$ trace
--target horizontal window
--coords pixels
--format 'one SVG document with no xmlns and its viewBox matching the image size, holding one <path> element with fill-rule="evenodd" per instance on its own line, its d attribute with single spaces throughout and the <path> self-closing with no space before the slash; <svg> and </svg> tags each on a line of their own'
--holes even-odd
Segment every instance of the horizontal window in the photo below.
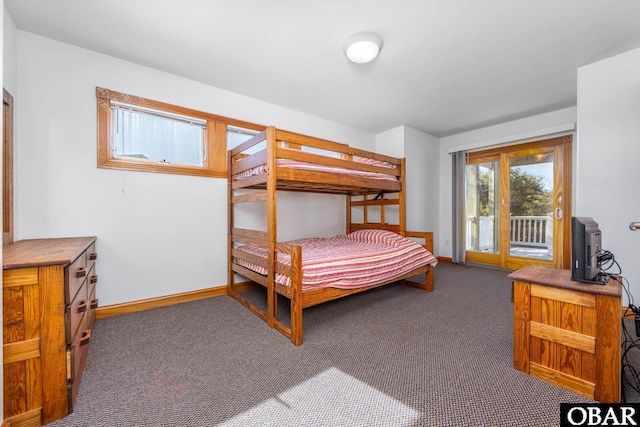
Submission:
<svg viewBox="0 0 640 427">
<path fill-rule="evenodd" d="M 234 126 L 227 126 L 227 149 L 229 150 L 234 148 L 248 140 L 259 133 L 259 131 L 249 129 L 245 129 Z M 252 154 L 257 151 L 256 146 L 249 148 L 249 150 L 244 151 L 248 154 Z M 266 148 L 266 144 L 262 144 L 263 146 L 260 149 Z M 261 144 L 257 144 L 259 147 Z"/>
<path fill-rule="evenodd" d="M 185 165 L 203 167 L 206 157 L 205 134 L 207 121 L 183 116 L 179 117 L 161 114 L 158 110 L 139 109 L 133 106 L 112 101 L 111 106 L 114 117 L 113 148 L 115 158 L 138 159 L 157 163 Z"/>
<path fill-rule="evenodd" d="M 98 111 L 98 167 L 153 172 L 219 177 L 226 177 L 226 155 L 228 135 L 241 139 L 263 130 L 263 126 L 227 118 L 113 91 L 106 89 L 96 88 Z"/>
</svg>

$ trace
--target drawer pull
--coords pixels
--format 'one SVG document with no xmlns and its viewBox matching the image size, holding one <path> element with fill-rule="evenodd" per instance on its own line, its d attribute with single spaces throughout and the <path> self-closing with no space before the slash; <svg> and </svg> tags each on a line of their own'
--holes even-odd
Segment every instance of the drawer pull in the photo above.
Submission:
<svg viewBox="0 0 640 427">
<path fill-rule="evenodd" d="M 90 304 L 91 309 L 94 309 L 98 307 L 98 299 L 93 299 L 91 302 L 91 306 Z"/>
<path fill-rule="evenodd" d="M 76 278 L 84 277 L 86 274 L 86 268 L 83 267 L 83 268 L 78 269 L 76 272 Z"/>
<path fill-rule="evenodd" d="M 90 253 L 89 256 L 89 260 L 96 260 L 98 256 L 98 254 L 96 253 Z"/>
<path fill-rule="evenodd" d="M 87 329 L 82 332 L 82 335 L 80 339 L 80 345 L 82 346 L 88 344 L 90 340 L 91 336 L 91 330 Z"/>
<path fill-rule="evenodd" d="M 98 275 L 93 275 L 91 276 L 90 277 L 89 282 L 93 284 L 97 282 L 98 280 Z"/>
<path fill-rule="evenodd" d="M 77 309 L 78 313 L 81 313 L 86 311 L 88 306 L 88 300 L 86 299 L 84 299 L 80 301 L 80 302 Z"/>
</svg>

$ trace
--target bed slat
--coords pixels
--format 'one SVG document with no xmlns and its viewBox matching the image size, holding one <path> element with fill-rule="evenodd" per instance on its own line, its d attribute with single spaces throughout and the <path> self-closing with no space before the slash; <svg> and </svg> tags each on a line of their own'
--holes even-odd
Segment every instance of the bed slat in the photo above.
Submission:
<svg viewBox="0 0 640 427">
<path fill-rule="evenodd" d="M 370 165 L 365 163 L 340 159 L 317 154 L 283 148 L 278 148 L 276 151 L 276 157 L 317 164 L 344 168 L 350 170 L 365 171 L 397 176 L 400 176 L 399 165 L 392 168 Z"/>
<path fill-rule="evenodd" d="M 232 182 L 231 186 L 233 190 L 245 188 L 264 188 L 267 181 L 267 174 L 263 174 L 259 175 L 255 175 L 245 179 L 240 180 L 236 180 L 232 178 L 228 178 L 233 181 Z"/>
<path fill-rule="evenodd" d="M 392 231 L 401 234 L 400 226 L 395 224 L 379 223 L 351 223 L 350 232 L 365 229 L 376 229 Z"/>
<path fill-rule="evenodd" d="M 333 152 L 347 154 L 345 155 L 364 157 L 383 161 L 394 164 L 400 164 L 401 160 L 398 158 L 371 152 L 351 147 L 345 144 L 335 142 L 307 136 L 277 129 L 276 132 L 276 140 L 320 149 Z"/>
<path fill-rule="evenodd" d="M 243 260 L 259 266 L 266 269 L 268 266 L 267 259 L 253 254 L 238 250 L 239 249 L 232 249 L 232 255 L 237 259 L 241 259 Z"/>
<path fill-rule="evenodd" d="M 285 275 L 286 276 L 290 277 L 291 275 L 291 269 L 288 265 L 277 262 L 276 261 L 275 268 L 274 266 L 276 273 Z"/>
<path fill-rule="evenodd" d="M 275 251 L 281 253 L 285 254 L 290 256 L 295 249 L 295 248 L 300 247 L 294 245 L 283 243 L 276 243 L 275 246 Z"/>
<path fill-rule="evenodd" d="M 233 162 L 231 167 L 232 171 L 231 172 L 233 176 L 237 174 L 245 171 L 265 164 L 267 160 L 266 149 L 264 149 L 249 156 Z"/>
<path fill-rule="evenodd" d="M 351 201 L 351 206 L 366 206 L 399 205 L 399 199 L 395 198 L 389 199 L 385 199 L 379 198 L 381 199 L 372 199 L 356 201 Z"/>
<path fill-rule="evenodd" d="M 259 284 L 263 286 L 267 286 L 267 278 L 246 268 L 234 263 L 233 262 L 231 266 L 233 271 Z"/>
<path fill-rule="evenodd" d="M 236 196 L 232 196 L 231 200 L 233 204 L 238 203 L 242 203 L 255 202 L 266 201 L 267 197 L 267 193 L 264 191 L 257 193 L 253 193 Z"/>
<path fill-rule="evenodd" d="M 323 187 L 333 186 L 342 187 L 351 191 L 359 190 L 366 191 L 374 188 L 378 191 L 396 192 L 400 190 L 400 183 L 396 181 L 370 178 L 340 174 L 314 171 L 298 170 L 287 168 L 277 168 L 277 177 L 279 184 L 279 188 L 288 186 L 285 181 L 293 181 L 292 185 L 297 185 L 304 189 L 305 185 L 312 189 L 314 186 L 308 184 L 315 184 L 320 189 Z"/>
<path fill-rule="evenodd" d="M 238 243 L 251 244 L 255 246 L 261 247 L 265 247 L 267 245 L 268 239 L 267 233 L 265 232 L 254 230 L 235 228 L 231 229 L 231 240 Z"/>
<path fill-rule="evenodd" d="M 266 134 L 266 130 L 265 130 L 239 145 L 231 150 L 230 151 L 231 156 L 233 157 L 245 151 L 253 146 L 258 144 L 266 140 L 267 138 Z"/>
<path fill-rule="evenodd" d="M 339 143 L 322 139 L 307 136 L 283 130 L 276 129 L 276 140 L 279 141 L 297 144 L 304 146 L 312 147 L 324 150 L 338 152 L 343 152 L 344 150 L 349 148 L 347 144 Z"/>
</svg>

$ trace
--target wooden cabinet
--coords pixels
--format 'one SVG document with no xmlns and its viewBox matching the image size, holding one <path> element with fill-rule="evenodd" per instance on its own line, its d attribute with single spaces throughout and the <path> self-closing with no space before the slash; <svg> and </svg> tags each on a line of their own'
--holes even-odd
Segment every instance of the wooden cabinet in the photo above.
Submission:
<svg viewBox="0 0 640 427">
<path fill-rule="evenodd" d="M 73 411 L 87 355 L 98 302 L 95 296 L 95 287 L 97 283 L 95 237 L 22 240 L 3 247 L 3 317 L 4 419 L 12 426 L 38 426 L 64 417 Z"/>
<path fill-rule="evenodd" d="M 611 278 L 605 285 L 600 285 L 571 281 L 571 271 L 533 266 L 528 266 L 509 275 L 513 280 L 514 320 L 514 368 L 579 394 L 603 402 L 612 403 L 621 401 L 621 284 Z"/>
</svg>

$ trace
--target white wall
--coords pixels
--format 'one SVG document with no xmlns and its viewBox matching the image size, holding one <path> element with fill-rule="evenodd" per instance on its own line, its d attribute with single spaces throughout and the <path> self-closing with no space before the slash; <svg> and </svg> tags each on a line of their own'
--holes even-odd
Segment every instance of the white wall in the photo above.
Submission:
<svg viewBox="0 0 640 427">
<path fill-rule="evenodd" d="M 401 127 L 394 128 L 381 133 L 377 134 L 375 138 L 375 152 L 382 154 L 400 158 L 405 157 L 405 148 L 404 144 L 405 136 L 405 126 L 399 126 Z"/>
<path fill-rule="evenodd" d="M 226 236 L 227 232 L 226 180 L 220 179 L 100 169 L 96 168 L 96 86 L 261 124 L 270 125 L 371 150 L 376 146 L 374 135 L 172 75 L 21 31 L 17 31 L 17 69 L 18 75 L 16 105 L 17 146 L 16 155 L 16 204 L 18 223 L 15 239 L 93 235 L 98 237 L 100 283 L 97 291 L 101 306 L 223 285 L 227 282 Z M 294 200 L 287 196 L 280 197 L 280 240 L 311 235 L 326 236 L 345 232 L 344 197 L 301 195 Z M 289 201 L 295 209 L 286 209 Z"/>
<path fill-rule="evenodd" d="M 440 164 L 439 166 L 440 139 L 410 127 L 405 127 L 405 152 L 406 164 L 407 229 L 418 231 L 430 231 L 434 233 L 434 254 L 439 255 L 438 239 L 439 231 L 439 210 L 438 206 L 439 192 L 438 184 Z"/>
<path fill-rule="evenodd" d="M 439 190 L 437 183 L 439 172 L 439 139 L 423 132 L 407 126 L 401 126 L 376 135 L 375 152 L 401 158 L 406 157 L 406 210 L 407 230 L 416 231 L 431 231 L 438 236 L 438 207 L 437 203 Z M 434 254 L 438 254 L 437 241 L 434 236 Z"/>
<path fill-rule="evenodd" d="M 2 42 L 3 48 L 3 69 L 2 78 L 3 86 L 15 99 L 15 93 L 17 89 L 17 66 L 16 61 L 17 55 L 16 48 L 17 50 L 16 39 L 17 33 L 16 26 L 6 8 L 5 6 L 3 9 L 3 38 Z"/>
<path fill-rule="evenodd" d="M 439 163 L 440 167 L 439 182 L 439 218 L 439 255 L 445 257 L 452 257 L 451 237 L 452 233 L 452 163 L 451 156 L 448 151 L 455 147 L 464 147 L 473 146 L 477 149 L 498 144 L 503 144 L 507 141 L 514 142 L 526 142 L 532 139 L 525 137 L 542 130 L 555 129 L 559 126 L 577 122 L 577 110 L 574 106 L 553 112 L 534 116 L 480 129 L 442 138 L 441 142 Z M 539 136 L 533 139 L 541 139 Z"/>
<path fill-rule="evenodd" d="M 636 298 L 640 298 L 640 265 L 636 259 L 640 249 L 640 231 L 631 232 L 628 223 L 640 220 L 640 48 L 629 52 L 578 69 L 578 109 L 577 180 L 576 184 L 577 196 L 575 211 L 577 215 L 593 217 L 599 224 L 602 233 L 603 247 L 612 252 L 622 268 L 622 274 L 630 281 L 630 291 Z"/>
</svg>

